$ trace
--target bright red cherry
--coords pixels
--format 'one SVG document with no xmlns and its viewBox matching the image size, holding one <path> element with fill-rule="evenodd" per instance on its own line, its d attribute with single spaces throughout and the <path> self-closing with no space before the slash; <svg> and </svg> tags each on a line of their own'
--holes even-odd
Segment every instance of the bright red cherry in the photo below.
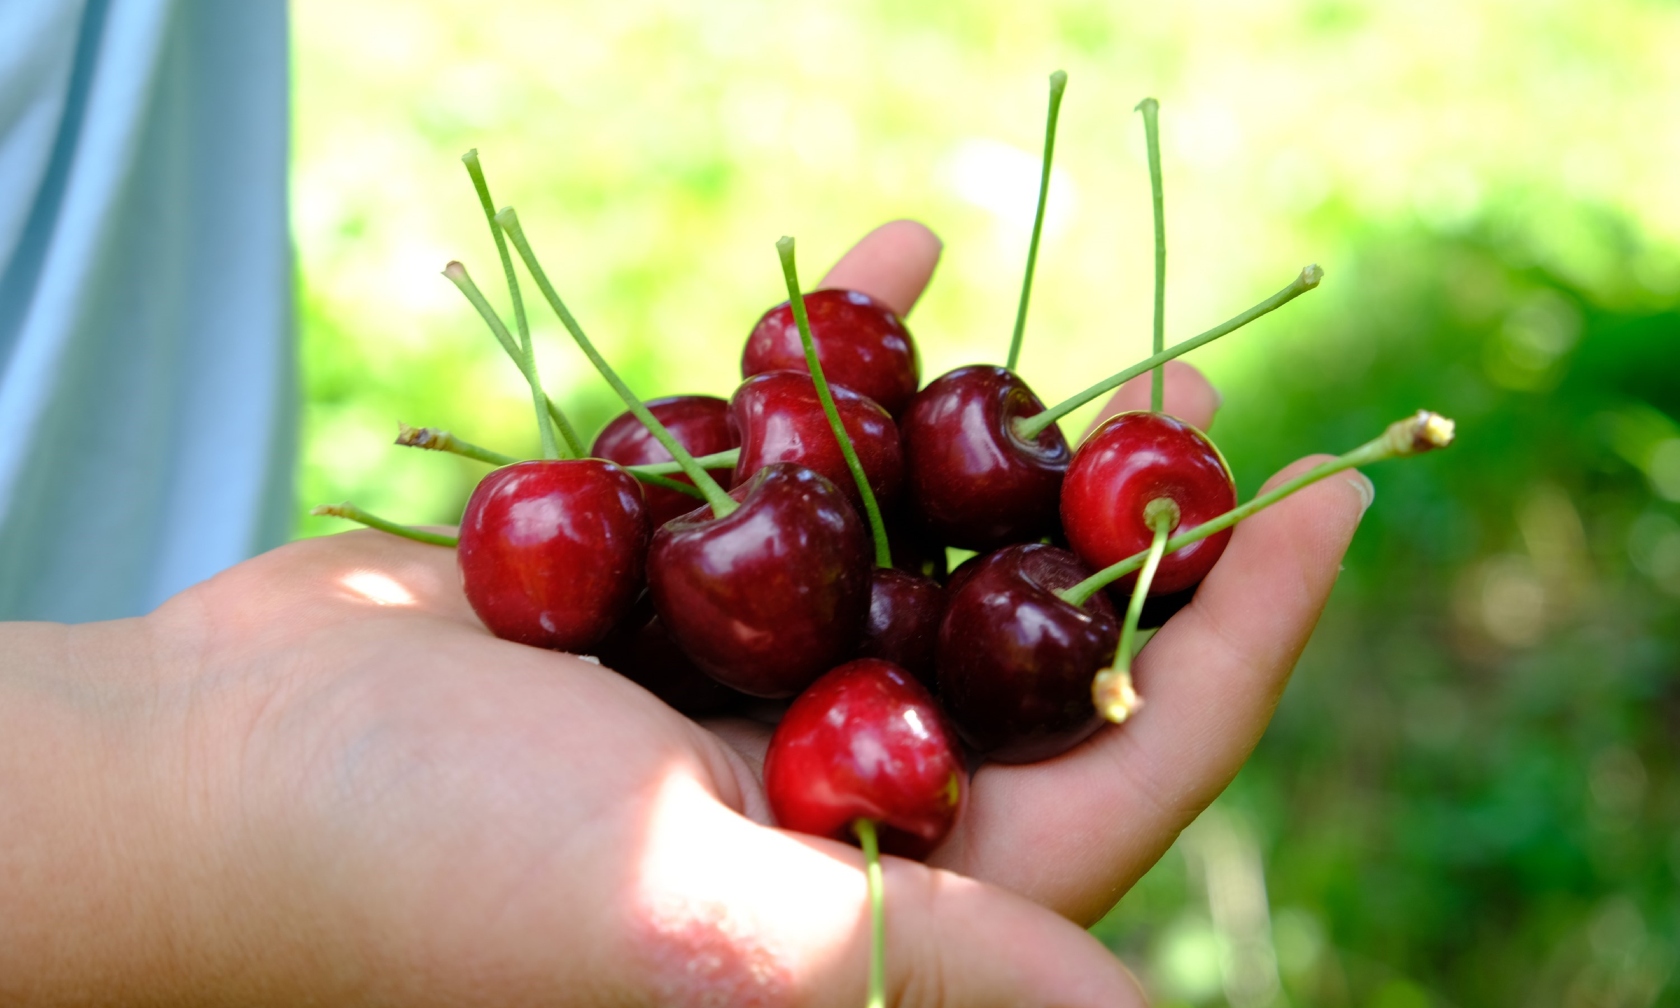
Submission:
<svg viewBox="0 0 1680 1008">
<path fill-rule="evenodd" d="M 618 465 L 597 459 L 524 461 L 492 471 L 475 487 L 462 516 L 457 554 L 465 593 L 476 614 L 494 635 L 513 641 L 558 650 L 585 651 L 598 642 L 624 617 L 641 588 L 651 528 L 638 482 Z"/>
<path fill-rule="evenodd" d="M 646 406 L 682 446 L 695 456 L 703 456 L 731 449 L 739 443 L 728 421 L 728 402 L 715 397 L 700 395 L 683 395 L 648 401 Z M 625 466 L 669 462 L 673 458 L 633 414 L 627 411 L 610 421 L 597 436 L 590 450 L 592 456 L 611 460 Z M 673 518 L 693 510 L 698 504 L 697 499 L 663 487 L 642 485 L 652 527 L 656 528 Z M 729 483 L 730 469 L 710 470 L 720 482 Z M 693 485 L 687 476 L 677 473 L 668 478 Z"/>
<path fill-rule="evenodd" d="M 890 308 L 861 292 L 826 288 L 803 296 L 818 359 L 829 382 L 873 399 L 895 417 L 899 416 L 919 386 L 919 363 L 915 345 L 901 319 Z M 747 339 L 742 361 L 742 378 L 781 368 L 809 373 L 802 342 L 788 301 L 765 312 Z"/>
<path fill-rule="evenodd" d="M 1062 491 L 1060 517 L 1071 547 L 1085 563 L 1097 570 L 1149 549 L 1154 534 L 1143 517 L 1149 501 L 1163 497 L 1176 503 L 1180 512 L 1179 530 L 1194 527 L 1236 507 L 1235 484 L 1220 452 L 1202 432 L 1186 422 L 1162 413 L 1135 411 L 1109 417 L 1085 440 L 1069 469 Z M 1226 547 L 1231 533 L 1226 530 L 1165 555 L 1150 586 L 1151 597 L 1172 595 L 1193 587 L 1206 576 Z M 1129 596 L 1136 574 L 1117 580 L 1108 589 L 1115 599 Z"/>
<path fill-rule="evenodd" d="M 729 402 L 729 421 L 738 434 L 741 451 L 734 473 L 735 483 L 743 483 L 768 464 L 787 461 L 818 472 L 839 488 L 862 514 L 861 495 L 821 405 L 814 383 L 808 374 L 786 370 L 761 373 L 743 381 Z M 863 395 L 831 385 L 836 407 L 881 508 L 889 507 L 901 494 L 903 483 L 903 459 L 897 426 L 883 408 Z"/>
<path fill-rule="evenodd" d="M 1057 524 L 1058 493 L 1072 453 L 1058 427 L 1052 424 L 1030 441 L 1018 436 L 1012 421 L 1043 412 L 1044 406 L 1019 377 L 1001 367 L 980 365 L 960 368 L 937 378 L 915 396 L 900 423 L 911 503 L 937 537 L 949 545 L 982 551 L 1050 535 Z"/>
<path fill-rule="evenodd" d="M 667 631 L 655 611 L 648 593 L 643 592 L 629 614 L 594 650 L 603 666 L 615 670 L 649 691 L 680 713 L 696 718 L 724 714 L 738 707 L 749 698 L 723 685 L 701 671 L 682 651 Z"/>
<path fill-rule="evenodd" d="M 934 682 L 934 659 L 939 626 L 944 608 L 944 588 L 931 578 L 896 568 L 876 568 L 872 573 L 870 607 L 858 654 L 863 657 L 877 658 L 892 662 L 908 671 L 924 684 L 931 687 Z"/>
<path fill-rule="evenodd" d="M 1112 661 L 1121 628 L 1111 605 L 1099 592 L 1081 608 L 1061 599 L 1055 592 L 1071 587 L 1092 573 L 1073 554 L 1043 544 L 1020 544 L 999 550 L 956 572 L 939 635 L 937 662 L 940 697 L 962 737 L 989 758 L 1004 763 L 1027 763 L 1049 758 L 1077 745 L 1102 724 L 1092 700 L 1091 685 L 1096 672 Z"/>
<path fill-rule="evenodd" d="M 855 651 L 869 605 L 871 558 L 870 537 L 856 511 L 831 481 L 808 469 L 781 462 L 765 468 L 730 494 L 741 506 L 721 519 L 705 507 L 667 523 L 655 533 L 648 554 L 649 588 L 666 629 L 696 664 L 723 684 L 758 697 L 790 697 Z"/>
<path fill-rule="evenodd" d="M 765 792 L 777 824 L 788 829 L 854 843 L 851 825 L 862 817 L 877 823 L 882 851 L 922 859 L 949 834 L 961 807 L 966 788 L 965 766 L 954 736 L 932 697 L 909 673 L 887 661 L 867 658 L 840 665 L 817 680 L 788 708 L 771 739 L 764 766 Z"/>
</svg>

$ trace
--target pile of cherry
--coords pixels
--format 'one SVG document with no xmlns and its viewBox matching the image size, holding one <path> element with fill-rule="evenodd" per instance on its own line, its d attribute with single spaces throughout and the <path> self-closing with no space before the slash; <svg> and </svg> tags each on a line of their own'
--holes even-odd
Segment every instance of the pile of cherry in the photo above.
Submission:
<svg viewBox="0 0 1680 1008">
<path fill-rule="evenodd" d="M 1227 462 L 1204 432 L 1161 411 L 1159 365 L 1265 314 L 1319 283 L 1317 266 L 1253 309 L 1172 348 L 1162 346 L 1160 316 L 1163 245 L 1155 103 L 1143 103 L 1157 206 L 1156 354 L 1049 410 L 1014 370 L 1040 229 L 1035 225 L 1009 366 L 964 366 L 922 384 L 916 347 L 900 316 L 864 292 L 828 289 L 800 296 L 791 238 L 778 244 L 790 296 L 751 327 L 742 357 L 743 382 L 727 400 L 699 394 L 639 402 L 594 348 L 549 282 L 510 208 L 496 212 L 474 152 L 465 157 L 502 260 L 518 331 L 511 333 L 458 262 L 447 269 L 530 382 L 545 458 L 520 462 L 431 429 L 403 428 L 399 443 L 457 452 L 499 464 L 471 493 L 456 539 L 393 525 L 347 505 L 318 509 L 438 544 L 456 544 L 465 596 L 492 634 L 528 645 L 595 656 L 689 716 L 720 715 L 754 699 L 793 699 L 776 728 L 764 768 L 768 800 L 780 826 L 863 844 L 870 859 L 879 938 L 878 850 L 921 858 L 949 834 L 965 795 L 969 758 L 1026 763 L 1058 755 L 1141 706 L 1129 673 L 1138 629 L 1160 625 L 1187 602 L 1221 556 L 1235 521 L 1332 472 L 1449 443 L 1451 422 L 1425 411 L 1392 425 L 1377 439 L 1239 507 Z M 539 382 L 509 243 L 560 320 L 629 408 L 585 446 Z M 1154 409 L 1108 417 L 1074 450 L 1056 422 L 1070 411 L 1151 370 L 1156 373 Z M 1063 75 L 1054 75 L 1038 221 L 1041 217 Z M 947 573 L 948 546 L 976 553 Z"/>
</svg>

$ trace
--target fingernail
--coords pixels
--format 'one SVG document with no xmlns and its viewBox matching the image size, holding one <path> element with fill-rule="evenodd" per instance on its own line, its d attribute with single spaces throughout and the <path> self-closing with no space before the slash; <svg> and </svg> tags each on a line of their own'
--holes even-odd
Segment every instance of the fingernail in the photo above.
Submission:
<svg viewBox="0 0 1680 1008">
<path fill-rule="evenodd" d="M 1347 482 L 1353 487 L 1360 497 L 1362 504 L 1361 515 L 1373 504 L 1375 493 L 1374 486 L 1367 476 L 1357 470 L 1351 470 L 1347 476 Z"/>
</svg>

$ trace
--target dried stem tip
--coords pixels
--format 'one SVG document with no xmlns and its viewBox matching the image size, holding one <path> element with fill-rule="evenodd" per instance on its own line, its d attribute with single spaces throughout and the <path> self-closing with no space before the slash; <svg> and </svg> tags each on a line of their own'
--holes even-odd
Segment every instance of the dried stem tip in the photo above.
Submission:
<svg viewBox="0 0 1680 1008">
<path fill-rule="evenodd" d="M 1324 274 L 1322 268 L 1315 263 L 1304 267 L 1298 281 L 1305 289 L 1314 289 L 1321 281 Z"/>
<path fill-rule="evenodd" d="M 399 422 L 399 432 L 395 444 L 433 450 L 444 450 L 441 441 L 448 433 L 434 428 L 418 428 Z"/>
<path fill-rule="evenodd" d="M 1136 691 L 1129 671 L 1113 668 L 1107 668 L 1100 671 L 1093 680 L 1092 693 L 1094 704 L 1105 719 L 1114 724 L 1123 723 L 1143 706 L 1143 699 Z"/>
<path fill-rule="evenodd" d="M 1389 444 L 1395 456 L 1409 456 L 1445 447 L 1451 444 L 1454 438 L 1455 425 L 1453 421 L 1431 411 L 1421 409 L 1416 414 L 1391 424 L 1383 437 Z"/>
</svg>

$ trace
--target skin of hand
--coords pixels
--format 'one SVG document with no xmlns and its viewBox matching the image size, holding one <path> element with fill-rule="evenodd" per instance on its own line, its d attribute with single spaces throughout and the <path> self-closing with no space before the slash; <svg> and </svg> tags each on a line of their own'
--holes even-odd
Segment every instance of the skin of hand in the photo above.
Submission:
<svg viewBox="0 0 1680 1008">
<path fill-rule="evenodd" d="M 696 725 L 615 673 L 579 658 L 493 639 L 465 604 L 452 552 L 360 530 L 289 545 L 232 568 L 139 619 L 81 626 L 0 624 L 0 909 L 0 1003 L 297 1004 L 857 1005 L 863 1000 L 869 935 L 861 854 L 851 847 L 770 828 L 757 770 L 766 732 L 744 721 Z M 1195 600 L 1148 644 L 1135 669 L 1147 705 L 1134 720 L 1042 765 L 980 768 L 963 819 L 928 865 L 886 858 L 888 999 L 898 1005 L 1141 1005 L 1143 996 L 1118 961 L 1079 927 L 1106 911 L 1229 780 L 1257 740 L 1320 610 L 1370 490 L 1357 480 L 1331 479 L 1243 523 Z M 895 221 L 864 238 L 823 281 L 864 290 L 907 312 L 931 274 L 940 245 L 921 225 Z M 1192 368 L 1169 370 L 1168 408 L 1205 426 L 1217 397 Z M 1123 388 L 1116 401 L 1135 407 L 1147 386 Z"/>
</svg>

